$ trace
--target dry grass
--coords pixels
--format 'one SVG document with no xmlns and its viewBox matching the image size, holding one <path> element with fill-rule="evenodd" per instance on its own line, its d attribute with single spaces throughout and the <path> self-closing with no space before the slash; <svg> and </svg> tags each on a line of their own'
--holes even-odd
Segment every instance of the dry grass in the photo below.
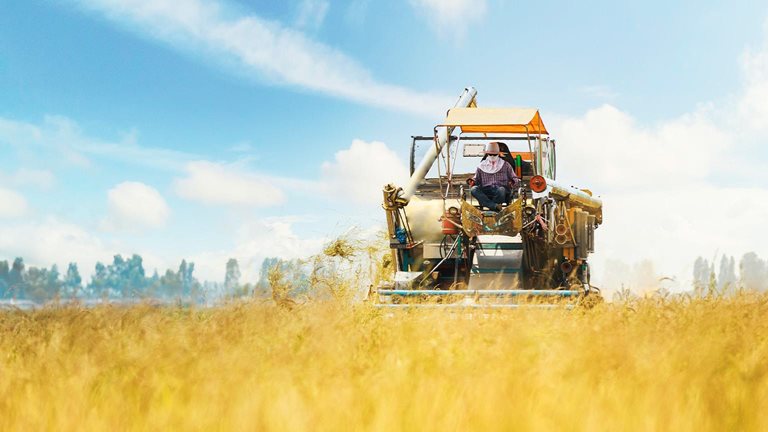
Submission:
<svg viewBox="0 0 768 432">
<path fill-rule="evenodd" d="M 200 311 L 148 308 L 49 309 L 30 313 L 0 312 L 0 430 L 232 430 L 768 430 L 768 297 L 743 295 L 734 298 L 672 301 L 642 300 L 630 305 L 604 305 L 593 311 L 519 311 L 485 314 L 444 314 L 431 311 L 389 314 L 363 307 L 351 307 L 338 302 L 315 303 L 288 310 L 269 305 L 241 304 Z"/>
</svg>

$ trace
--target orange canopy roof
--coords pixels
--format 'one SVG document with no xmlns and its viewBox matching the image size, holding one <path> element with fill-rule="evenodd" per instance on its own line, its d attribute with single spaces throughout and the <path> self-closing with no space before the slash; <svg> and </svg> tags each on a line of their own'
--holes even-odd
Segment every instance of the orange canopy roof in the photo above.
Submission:
<svg viewBox="0 0 768 432">
<path fill-rule="evenodd" d="M 440 126 L 451 126 L 460 127 L 463 133 L 502 133 L 525 134 L 548 134 L 537 109 L 527 108 L 454 108 L 449 110 L 445 123 Z"/>
</svg>

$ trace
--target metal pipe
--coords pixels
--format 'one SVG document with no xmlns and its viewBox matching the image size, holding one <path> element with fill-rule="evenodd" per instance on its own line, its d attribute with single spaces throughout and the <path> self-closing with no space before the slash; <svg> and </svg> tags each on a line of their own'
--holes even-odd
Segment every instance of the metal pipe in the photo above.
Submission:
<svg viewBox="0 0 768 432">
<path fill-rule="evenodd" d="M 431 295 L 440 296 L 453 295 L 476 296 L 524 296 L 528 295 L 541 296 L 559 296 L 564 297 L 577 296 L 583 291 L 571 290 L 403 290 L 381 289 L 377 291 L 379 295 L 419 296 L 424 295 Z"/>
<path fill-rule="evenodd" d="M 571 203 L 581 208 L 590 214 L 596 216 L 597 223 L 602 223 L 602 201 L 598 198 L 592 196 L 585 192 L 574 187 L 562 185 L 550 179 L 546 179 L 547 189 L 551 197 L 562 200 L 567 200 Z"/>
<path fill-rule="evenodd" d="M 414 195 L 418 186 L 425 177 L 431 168 L 440 153 L 449 140 L 450 135 L 454 128 L 452 127 L 440 128 L 437 134 L 437 140 L 436 145 L 429 147 L 425 155 L 419 165 L 415 169 L 408 183 L 403 189 L 401 196 L 404 200 L 409 201 Z M 453 107 L 469 107 L 475 99 L 477 92 L 474 87 L 467 87 Z"/>
<path fill-rule="evenodd" d="M 493 139 L 501 141 L 526 141 L 530 138 L 523 136 L 494 136 Z M 467 141 L 488 141 L 489 138 L 486 136 L 462 136 L 460 140 Z M 434 141 L 434 136 L 412 136 L 411 138 L 415 141 Z M 453 136 L 452 141 L 454 141 L 459 137 Z"/>
<path fill-rule="evenodd" d="M 435 266 L 430 271 L 434 271 L 453 254 L 453 252 L 455 249 L 461 238 L 461 236 L 457 236 L 456 240 L 455 240 L 450 249 L 444 258 Z M 430 275 L 430 273 L 427 273 L 421 281 L 420 284 L 424 282 Z M 454 264 L 458 265 L 458 262 Z"/>
<path fill-rule="evenodd" d="M 564 309 L 569 310 L 573 309 L 573 305 L 569 304 L 560 305 L 556 304 L 456 304 L 392 304 L 384 303 L 386 304 L 376 304 L 375 308 L 398 309 L 460 309 L 458 310 L 467 309 Z"/>
</svg>

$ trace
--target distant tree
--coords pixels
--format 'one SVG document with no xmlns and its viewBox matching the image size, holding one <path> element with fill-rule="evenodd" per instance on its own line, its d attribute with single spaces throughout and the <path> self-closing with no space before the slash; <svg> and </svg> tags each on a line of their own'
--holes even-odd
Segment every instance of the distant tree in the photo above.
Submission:
<svg viewBox="0 0 768 432">
<path fill-rule="evenodd" d="M 706 290 L 709 282 L 709 264 L 707 260 L 700 256 L 695 259 L 693 270 L 693 279 L 694 291 L 699 294 L 703 294 Z"/>
<path fill-rule="evenodd" d="M 225 289 L 229 292 L 234 292 L 239 288 L 240 282 L 239 282 L 241 275 L 238 262 L 235 258 L 230 258 L 226 264 L 225 285 Z"/>
<path fill-rule="evenodd" d="M 124 297 L 130 297 L 143 296 L 149 283 L 146 277 L 141 256 L 133 254 L 131 258 L 124 262 L 124 266 L 121 272 L 122 280 L 122 293 Z"/>
<path fill-rule="evenodd" d="M 730 256 L 729 258 L 729 262 L 728 266 L 730 274 L 730 281 L 731 289 L 735 289 L 734 290 L 738 288 L 738 277 L 736 271 L 736 262 L 734 256 Z"/>
<path fill-rule="evenodd" d="M 1 261 L 0 262 L 0 280 L 3 280 L 7 281 L 9 275 L 10 269 L 9 264 L 7 260 L 3 260 Z"/>
<path fill-rule="evenodd" d="M 194 265 L 189 266 L 184 258 L 180 263 L 177 275 L 180 285 L 180 295 L 183 297 L 187 297 L 189 294 L 191 281 L 191 274 L 194 268 Z"/>
<path fill-rule="evenodd" d="M 246 283 L 245 285 L 241 285 L 239 291 L 238 289 L 235 293 L 235 297 L 241 297 L 252 296 L 254 288 L 252 284 Z"/>
<path fill-rule="evenodd" d="M 93 296 L 100 297 L 118 296 L 125 298 L 130 297 L 143 296 L 151 282 L 146 277 L 141 256 L 134 254 L 128 259 L 123 258 L 120 254 L 113 256 L 113 263 L 106 266 L 100 262 L 96 264 L 96 270 L 88 287 L 89 294 Z"/>
<path fill-rule="evenodd" d="M 93 274 L 91 282 L 88 287 L 89 294 L 94 297 L 101 298 L 109 297 L 109 277 L 107 267 L 100 262 L 97 262 L 95 266 L 95 273 Z"/>
<path fill-rule="evenodd" d="M 160 291 L 160 295 L 168 297 L 177 298 L 181 297 L 182 293 L 182 289 L 181 282 L 179 278 L 179 274 L 171 270 L 172 269 L 167 269 L 164 275 L 160 277 L 159 283 Z"/>
<path fill-rule="evenodd" d="M 11 269 L 8 275 L 8 287 L 12 297 L 23 298 L 24 282 L 23 278 L 25 267 L 23 258 L 17 257 L 14 261 Z"/>
<path fill-rule="evenodd" d="M 194 267 L 194 263 L 191 262 L 187 263 L 186 260 L 182 260 L 178 273 L 178 277 L 181 287 L 181 293 L 182 297 L 187 298 L 197 297 L 200 293 L 201 284 L 193 277 Z"/>
<path fill-rule="evenodd" d="M 711 295 L 715 294 L 717 286 L 717 279 L 714 264 L 714 260 L 710 265 L 709 270 L 709 278 L 707 286 L 707 295 Z"/>
<path fill-rule="evenodd" d="M 2 260 L 0 263 L 0 298 L 8 298 L 9 294 L 9 276 L 10 268 L 7 260 Z"/>
<path fill-rule="evenodd" d="M 45 300 L 46 295 L 45 290 L 45 286 L 47 282 L 47 270 L 43 268 L 30 267 L 24 274 L 23 291 L 20 291 L 17 298 L 29 299 L 38 302 Z"/>
<path fill-rule="evenodd" d="M 159 281 L 159 275 L 157 270 L 156 268 L 153 272 L 152 276 L 149 279 L 149 283 L 151 284 L 156 282 Z"/>
<path fill-rule="evenodd" d="M 225 296 L 224 287 L 222 282 L 204 281 L 200 289 L 201 291 L 199 298 L 199 301 L 204 304 L 209 301 Z"/>
<path fill-rule="evenodd" d="M 176 272 L 168 268 L 161 277 L 155 269 L 152 276 L 146 280 L 147 287 L 145 291 L 145 295 L 164 298 L 183 299 L 197 298 L 201 291 L 201 285 L 194 277 L 194 264 L 183 259 Z"/>
<path fill-rule="evenodd" d="M 64 295 L 70 297 L 75 298 L 80 292 L 82 288 L 82 279 L 78 269 L 77 264 L 73 262 L 74 263 L 69 263 L 66 274 L 64 278 L 63 285 Z"/>
<path fill-rule="evenodd" d="M 48 294 L 50 299 L 59 297 L 61 293 L 62 282 L 60 279 L 60 273 L 57 264 L 53 264 L 47 274 L 47 278 L 46 285 L 45 289 Z"/>
<path fill-rule="evenodd" d="M 107 286 L 110 291 L 122 297 L 127 297 L 126 287 L 127 279 L 127 263 L 120 254 L 118 254 L 113 256 L 113 263 L 107 267 Z"/>
<path fill-rule="evenodd" d="M 24 274 L 24 293 L 22 297 L 37 302 L 41 302 L 53 299 L 59 296 L 61 284 L 59 277 L 59 273 L 56 265 L 52 265 L 51 271 L 45 268 L 30 267 L 28 271 Z"/>
<path fill-rule="evenodd" d="M 9 273 L 9 277 L 12 283 L 20 282 L 22 279 L 22 274 L 25 270 L 25 266 L 23 258 L 17 257 L 14 261 L 11 269 Z"/>
<path fill-rule="evenodd" d="M 720 261 L 720 266 L 717 281 L 717 285 L 719 293 L 723 293 L 734 288 L 737 280 L 735 269 L 735 262 L 734 258 L 723 255 Z"/>
<path fill-rule="evenodd" d="M 753 252 L 749 252 L 742 256 L 739 264 L 740 282 L 740 286 L 745 289 L 759 291 L 764 291 L 768 290 L 768 263 L 765 261 L 759 258 L 757 254 Z"/>
</svg>

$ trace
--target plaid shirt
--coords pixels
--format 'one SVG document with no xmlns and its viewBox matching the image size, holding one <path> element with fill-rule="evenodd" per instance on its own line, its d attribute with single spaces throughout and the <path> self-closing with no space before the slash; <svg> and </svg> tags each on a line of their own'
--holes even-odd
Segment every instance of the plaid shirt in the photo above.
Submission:
<svg viewBox="0 0 768 432">
<path fill-rule="evenodd" d="M 505 165 L 498 172 L 491 174 L 485 172 L 477 168 L 474 180 L 477 186 L 503 186 L 508 187 L 508 182 L 513 181 L 513 189 L 517 188 L 519 183 L 519 179 L 516 175 L 511 165 L 507 162 L 501 159 L 499 160 Z"/>
</svg>

